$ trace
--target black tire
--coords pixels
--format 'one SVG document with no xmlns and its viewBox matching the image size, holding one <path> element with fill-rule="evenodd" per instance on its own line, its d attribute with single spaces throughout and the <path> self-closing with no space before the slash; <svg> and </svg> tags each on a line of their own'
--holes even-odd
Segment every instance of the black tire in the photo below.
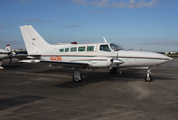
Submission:
<svg viewBox="0 0 178 120">
<path fill-rule="evenodd" d="M 111 74 L 115 75 L 117 72 L 117 67 L 115 67 L 111 69 L 110 72 Z"/>
<path fill-rule="evenodd" d="M 81 80 L 75 80 L 74 78 L 74 74 L 73 76 L 73 82 L 77 83 L 81 83 L 82 82 L 82 75 L 80 75 L 81 79 Z"/>
<path fill-rule="evenodd" d="M 152 82 L 153 80 L 152 76 L 148 76 L 150 77 L 148 79 L 146 75 L 145 80 L 147 82 Z"/>
</svg>

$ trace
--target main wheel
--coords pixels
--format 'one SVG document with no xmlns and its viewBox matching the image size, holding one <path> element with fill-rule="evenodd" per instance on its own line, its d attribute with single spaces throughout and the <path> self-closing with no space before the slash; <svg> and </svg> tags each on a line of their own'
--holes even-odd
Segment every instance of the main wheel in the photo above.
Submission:
<svg viewBox="0 0 178 120">
<path fill-rule="evenodd" d="M 113 67 L 110 71 L 111 74 L 116 74 L 117 72 L 117 67 Z"/>
<path fill-rule="evenodd" d="M 80 75 L 81 79 L 80 81 L 78 78 L 74 78 L 74 74 L 73 76 L 73 81 L 76 83 L 80 83 L 82 80 L 82 75 Z"/>
<path fill-rule="evenodd" d="M 146 82 L 150 82 L 154 80 L 153 79 L 152 76 L 147 77 L 146 75 L 145 80 Z"/>
</svg>

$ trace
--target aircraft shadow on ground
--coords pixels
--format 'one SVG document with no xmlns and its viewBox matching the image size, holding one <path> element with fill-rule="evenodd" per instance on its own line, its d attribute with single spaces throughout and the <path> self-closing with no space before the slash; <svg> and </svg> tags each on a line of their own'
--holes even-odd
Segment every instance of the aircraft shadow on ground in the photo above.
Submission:
<svg viewBox="0 0 178 120">
<path fill-rule="evenodd" d="M 113 82 L 126 82 L 143 81 L 144 83 L 144 79 L 146 75 L 146 70 L 142 71 L 134 70 L 124 70 L 123 69 L 122 74 L 117 73 L 116 75 L 111 75 L 109 72 L 109 70 L 100 71 L 96 70 L 97 71 L 92 72 L 89 70 L 83 70 L 81 73 L 83 77 L 83 79 L 82 83 L 74 83 L 72 80 L 72 78 L 74 70 L 69 68 L 53 67 L 48 67 L 48 65 L 44 64 L 28 64 L 24 63 L 20 64 L 19 63 L 17 64 L 6 64 L 4 65 L 5 69 L 16 70 L 30 69 L 33 73 L 52 74 L 59 75 L 59 77 L 60 77 L 59 73 L 63 75 L 69 76 L 71 78 L 64 78 L 70 80 L 64 80 L 64 82 L 60 84 L 54 86 L 54 87 L 71 88 L 79 87 L 84 86 L 90 84 L 106 81 Z M 161 80 L 175 80 L 174 78 L 157 75 L 152 75 L 154 81 Z M 46 65 L 46 67 L 43 66 Z M 42 66 L 44 67 L 41 67 Z"/>
<path fill-rule="evenodd" d="M 46 69 L 38 71 L 37 73 L 42 73 L 55 74 L 64 73 L 68 73 L 72 75 L 74 71 L 75 70 L 70 69 L 56 68 L 52 68 L 50 69 Z"/>
</svg>

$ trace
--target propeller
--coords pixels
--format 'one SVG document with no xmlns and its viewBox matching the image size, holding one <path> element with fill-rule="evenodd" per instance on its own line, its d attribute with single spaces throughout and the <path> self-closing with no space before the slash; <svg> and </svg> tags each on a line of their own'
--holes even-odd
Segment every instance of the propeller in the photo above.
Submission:
<svg viewBox="0 0 178 120">
<path fill-rule="evenodd" d="M 12 58 L 10 58 L 9 64 L 11 64 L 12 60 Z"/>
<path fill-rule="evenodd" d="M 117 55 L 116 58 L 113 58 L 109 61 L 112 63 L 109 69 L 110 69 L 110 73 L 112 74 L 116 74 L 117 72 L 118 67 L 119 69 L 119 65 L 124 63 L 122 60 L 118 59 L 118 51 L 120 50 L 119 47 L 120 46 L 114 45 L 114 51 L 117 51 Z M 107 42 L 107 41 L 105 37 L 103 37 L 103 38 L 105 42 L 106 44 Z"/>
<path fill-rule="evenodd" d="M 12 52 L 8 52 L 8 55 L 10 58 L 9 64 L 11 64 L 12 60 L 12 57 L 10 57 L 14 54 Z"/>
<path fill-rule="evenodd" d="M 110 70 L 117 66 L 118 68 L 119 65 L 124 63 L 122 60 L 118 59 L 118 49 L 117 52 L 117 57 L 110 60 L 112 63 L 110 67 Z"/>
</svg>

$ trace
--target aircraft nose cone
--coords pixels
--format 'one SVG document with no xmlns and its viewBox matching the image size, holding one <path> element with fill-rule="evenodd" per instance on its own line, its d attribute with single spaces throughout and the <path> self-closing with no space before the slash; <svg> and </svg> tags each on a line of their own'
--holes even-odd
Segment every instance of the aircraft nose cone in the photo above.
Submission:
<svg viewBox="0 0 178 120">
<path fill-rule="evenodd" d="M 146 55 L 150 57 L 151 59 L 152 57 L 152 63 L 155 65 L 153 66 L 157 66 L 165 63 L 171 60 L 172 60 L 172 58 L 167 56 L 163 54 L 152 52 L 147 52 L 147 54 Z"/>
<path fill-rule="evenodd" d="M 173 59 L 174 58 L 168 57 L 170 56 L 162 55 L 161 53 L 161 58 L 166 59 L 169 61 Z"/>
<path fill-rule="evenodd" d="M 160 54 L 160 56 L 162 59 L 162 60 L 161 64 L 165 63 L 173 59 L 173 58 L 170 57 L 162 54 Z"/>
<path fill-rule="evenodd" d="M 174 58 L 168 57 L 170 61 L 171 60 Z"/>
</svg>

